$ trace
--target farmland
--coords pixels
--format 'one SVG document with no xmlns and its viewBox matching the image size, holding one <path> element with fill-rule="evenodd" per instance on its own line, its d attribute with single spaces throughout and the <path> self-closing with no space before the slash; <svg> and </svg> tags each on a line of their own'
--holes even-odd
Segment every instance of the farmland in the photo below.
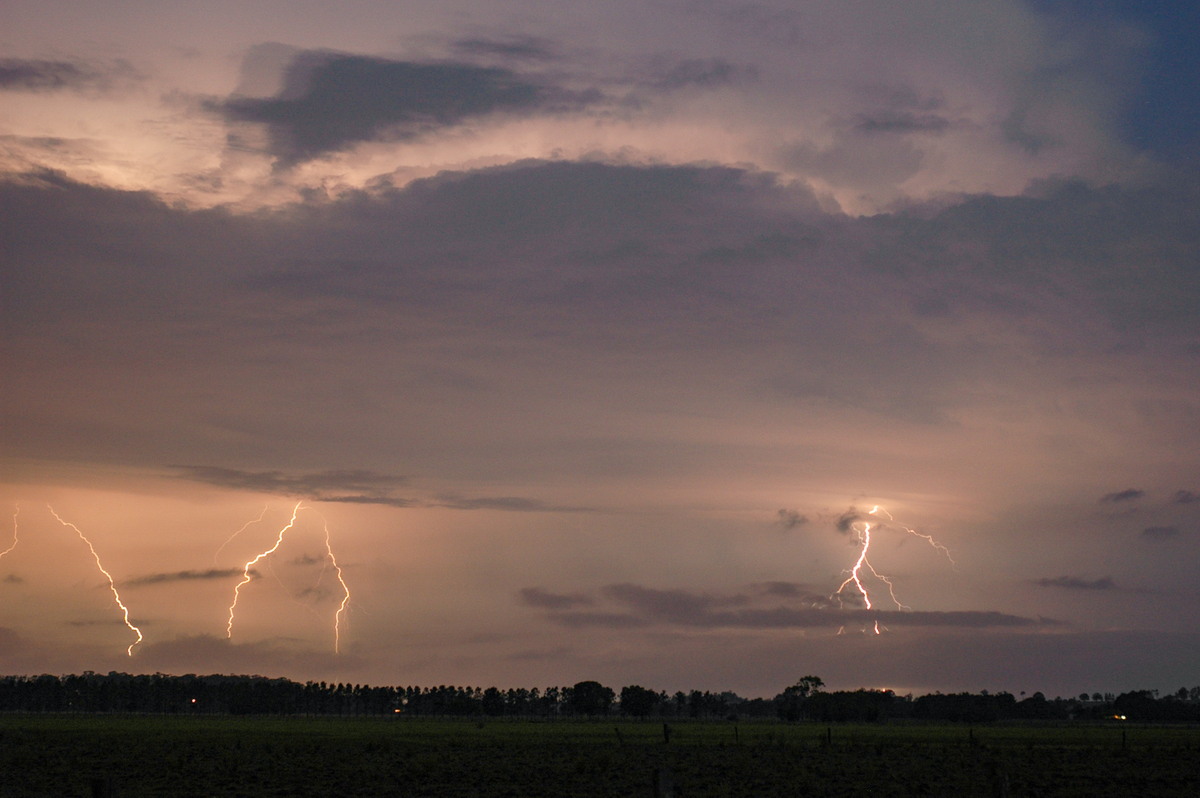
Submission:
<svg viewBox="0 0 1200 798">
<path fill-rule="evenodd" d="M 1109 724 L 1033 725 L 816 724 L 812 723 L 671 721 L 669 743 L 662 722 L 621 719 L 572 720 L 261 717 L 202 717 L 11 714 L 0 716 L 0 797 L 93 795 L 93 789 L 119 796 L 287 795 L 512 796 L 834 796 L 1009 795 L 1014 796 L 1195 795 L 1200 787 L 1200 728 Z"/>
</svg>

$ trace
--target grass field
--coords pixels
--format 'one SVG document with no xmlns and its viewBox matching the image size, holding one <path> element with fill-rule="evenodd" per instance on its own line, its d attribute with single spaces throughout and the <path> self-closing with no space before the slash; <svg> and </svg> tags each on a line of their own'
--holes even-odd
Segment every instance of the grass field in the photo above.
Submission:
<svg viewBox="0 0 1200 798">
<path fill-rule="evenodd" d="M 94 789 L 110 788 L 116 798 L 128 796 L 586 796 L 902 796 L 1194 796 L 1200 794 L 1200 728 L 1109 725 L 1032 726 L 866 725 L 785 724 L 766 722 L 671 722 L 670 743 L 665 743 L 662 723 L 615 719 L 591 721 L 471 720 L 0 715 L 0 796 L 91 796 Z"/>
</svg>

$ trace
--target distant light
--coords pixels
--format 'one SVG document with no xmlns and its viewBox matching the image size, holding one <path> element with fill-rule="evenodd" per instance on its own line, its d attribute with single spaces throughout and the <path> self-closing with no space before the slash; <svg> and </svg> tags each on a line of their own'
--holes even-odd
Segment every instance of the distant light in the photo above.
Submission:
<svg viewBox="0 0 1200 798">
<path fill-rule="evenodd" d="M 193 698 L 189 701 L 193 704 L 195 704 L 197 703 L 197 699 L 195 698 Z"/>
</svg>

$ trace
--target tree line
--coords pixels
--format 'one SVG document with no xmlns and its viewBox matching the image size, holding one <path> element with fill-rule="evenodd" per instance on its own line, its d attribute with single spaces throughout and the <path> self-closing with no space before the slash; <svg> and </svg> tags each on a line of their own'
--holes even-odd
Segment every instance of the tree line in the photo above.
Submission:
<svg viewBox="0 0 1200 798">
<path fill-rule="evenodd" d="M 1059 720 L 1122 717 L 1139 721 L 1200 722 L 1200 686 L 1160 697 L 1156 690 L 1139 690 L 1118 695 L 1082 694 L 1077 698 L 1047 698 L 1040 692 L 1018 698 L 1007 692 L 912 695 L 899 696 L 889 690 L 825 691 L 821 678 L 807 675 L 772 698 L 746 699 L 732 692 L 680 691 L 671 694 L 631 684 L 617 691 L 592 680 L 569 686 L 507 689 L 451 686 L 373 686 L 347 683 L 305 682 L 259 676 L 140 674 L 86 672 L 76 675 L 0 676 L 0 712 L 214 714 L 455 717 L 515 717 L 538 718 L 619 716 L 634 718 L 717 719 L 779 718 L 787 721 L 868 722 L 902 719 L 980 723 L 1003 720 Z"/>
</svg>

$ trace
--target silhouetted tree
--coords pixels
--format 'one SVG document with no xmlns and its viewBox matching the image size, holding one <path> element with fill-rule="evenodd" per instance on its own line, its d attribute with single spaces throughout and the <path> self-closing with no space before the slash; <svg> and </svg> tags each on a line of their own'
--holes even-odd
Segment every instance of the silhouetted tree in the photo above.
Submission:
<svg viewBox="0 0 1200 798">
<path fill-rule="evenodd" d="M 615 694 L 613 690 L 594 681 L 582 681 L 572 686 L 569 702 L 570 709 L 573 713 L 591 716 L 606 714 L 615 698 Z"/>
</svg>

